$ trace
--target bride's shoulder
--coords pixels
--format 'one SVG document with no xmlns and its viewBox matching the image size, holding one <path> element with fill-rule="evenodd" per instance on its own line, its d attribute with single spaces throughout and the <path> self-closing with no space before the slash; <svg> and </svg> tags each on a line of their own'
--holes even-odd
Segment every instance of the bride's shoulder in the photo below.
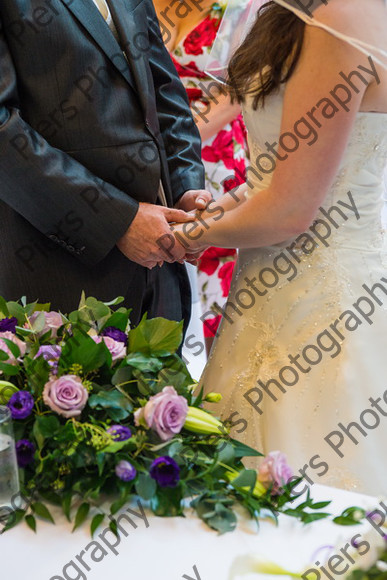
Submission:
<svg viewBox="0 0 387 580">
<path fill-rule="evenodd" d="M 326 0 L 315 10 L 314 14 L 315 20 L 340 31 L 342 27 L 344 34 L 357 36 L 366 30 L 373 31 L 378 30 L 381 22 L 386 26 L 387 8 L 387 0 Z"/>
</svg>

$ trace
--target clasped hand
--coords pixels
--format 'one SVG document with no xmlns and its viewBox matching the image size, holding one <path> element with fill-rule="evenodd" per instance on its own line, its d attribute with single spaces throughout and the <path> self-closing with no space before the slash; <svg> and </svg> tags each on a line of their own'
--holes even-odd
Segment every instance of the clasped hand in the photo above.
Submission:
<svg viewBox="0 0 387 580">
<path fill-rule="evenodd" d="M 177 261 L 181 263 L 185 261 L 195 264 L 203 251 L 190 253 L 179 240 L 173 236 L 170 224 L 182 224 L 195 221 L 195 210 L 204 210 L 211 200 L 211 194 L 204 190 L 188 190 L 178 201 L 174 208 L 170 208 L 146 203 L 140 203 L 138 211 L 129 228 L 117 243 L 117 247 L 130 260 L 150 269 L 165 262 L 173 263 Z"/>
</svg>

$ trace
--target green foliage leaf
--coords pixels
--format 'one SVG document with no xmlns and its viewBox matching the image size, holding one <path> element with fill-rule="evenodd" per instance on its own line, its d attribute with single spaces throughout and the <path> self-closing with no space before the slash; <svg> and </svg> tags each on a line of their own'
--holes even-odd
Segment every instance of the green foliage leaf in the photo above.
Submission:
<svg viewBox="0 0 387 580">
<path fill-rule="evenodd" d="M 145 473 L 139 473 L 138 477 L 135 485 L 136 493 L 145 500 L 149 500 L 156 494 L 157 485 L 155 481 L 149 474 Z"/>
<path fill-rule="evenodd" d="M 115 411 L 108 414 L 115 420 L 122 420 L 129 416 L 133 409 L 133 407 L 129 399 L 118 390 L 115 389 L 110 391 L 101 391 L 98 393 L 91 396 L 88 401 L 90 408 L 101 409 L 105 409 L 109 411 Z"/>
<path fill-rule="evenodd" d="M 1 318 L 5 317 L 9 317 L 9 312 L 6 301 L 5 300 L 1 295 L 0 298 L 0 308 Z"/>
<path fill-rule="evenodd" d="M 25 511 L 21 509 L 19 509 L 12 511 L 12 512 L 7 519 L 7 522 L 3 529 L 0 528 L 0 534 L 5 532 L 11 529 L 17 525 L 23 519 L 25 515 Z"/>
<path fill-rule="evenodd" d="M 38 415 L 34 422 L 32 432 L 37 444 L 39 449 L 43 449 L 42 448 L 44 444 L 45 438 L 40 429 L 39 421 L 39 417 Z"/>
<path fill-rule="evenodd" d="M 70 491 L 64 493 L 62 501 L 62 508 L 65 515 L 68 521 L 71 521 L 71 513 L 70 515 L 71 509 L 72 497 L 73 493 L 72 490 L 68 490 Z"/>
<path fill-rule="evenodd" d="M 163 363 L 160 359 L 141 353 L 130 353 L 126 358 L 126 364 L 130 366 L 143 372 L 156 373 L 160 371 L 163 367 Z"/>
<path fill-rule="evenodd" d="M 134 329 L 129 332 L 129 351 L 143 353 L 156 356 L 166 356 L 175 353 L 181 343 L 182 337 L 183 322 L 177 322 L 168 320 L 161 318 L 155 318 L 148 320 L 144 316 L 139 325 Z"/>
<path fill-rule="evenodd" d="M 82 366 L 84 372 L 86 373 L 99 368 L 106 363 L 111 364 L 111 356 L 104 342 L 97 344 L 91 337 L 84 333 L 79 331 L 74 331 L 74 335 L 68 339 L 66 343 L 63 347 L 61 356 L 59 362 L 60 368 L 65 370 L 70 366 L 74 364 L 78 364 Z"/>
<path fill-rule="evenodd" d="M 257 475 L 256 471 L 251 469 L 243 469 L 238 477 L 237 477 L 232 481 L 231 485 L 238 488 L 247 487 L 253 489 L 255 485 L 256 481 Z"/>
<path fill-rule="evenodd" d="M 83 524 L 87 517 L 90 509 L 90 504 L 87 502 L 83 502 L 79 507 L 76 513 L 74 525 L 72 532 L 74 532 L 77 528 Z"/>
<path fill-rule="evenodd" d="M 128 318 L 129 318 L 127 310 L 123 308 L 113 313 L 106 321 L 103 326 L 103 328 L 112 326 L 124 332 L 126 331 L 128 323 Z"/>
<path fill-rule="evenodd" d="M 151 503 L 150 505 L 153 513 L 158 516 L 165 517 L 175 517 L 184 515 L 181 503 L 182 499 L 182 491 L 181 484 L 173 488 L 167 487 L 160 489 L 158 489 L 151 499 Z"/>
<path fill-rule="evenodd" d="M 230 465 L 232 465 L 235 460 L 235 453 L 233 445 L 229 442 L 224 440 L 220 440 L 217 446 L 218 452 L 219 452 L 218 461 Z"/>
<path fill-rule="evenodd" d="M 43 438 L 51 437 L 56 434 L 60 426 L 60 423 L 58 419 L 55 415 L 43 415 L 36 417 L 36 422 L 38 425 L 38 429 Z"/>
<path fill-rule="evenodd" d="M 6 338 L 2 337 L 2 339 L 1 339 L 6 345 L 11 352 L 14 357 L 17 358 L 21 355 L 20 349 L 17 344 Z"/>
<path fill-rule="evenodd" d="M 35 532 L 36 532 L 36 520 L 34 516 L 30 514 L 25 516 L 25 520 L 27 525 Z"/>
<path fill-rule="evenodd" d="M 38 516 L 52 523 L 55 523 L 53 518 L 50 512 L 46 506 L 43 503 L 39 502 L 35 502 L 31 504 L 31 510 Z"/>
<path fill-rule="evenodd" d="M 15 317 L 18 319 L 18 323 L 22 326 L 24 324 L 25 320 L 25 311 L 23 307 L 18 303 L 13 301 L 9 301 L 8 303 L 7 301 L 8 315 L 10 317 Z"/>
<path fill-rule="evenodd" d="M 90 526 L 90 532 L 92 537 L 93 537 L 95 532 L 101 524 L 105 518 L 105 514 L 101 513 L 97 513 L 92 519 Z"/>
<path fill-rule="evenodd" d="M 241 442 L 231 438 L 231 441 L 234 447 L 234 451 L 235 455 L 236 458 L 249 457 L 256 457 L 263 456 L 263 454 L 256 450 L 246 445 Z"/>
<path fill-rule="evenodd" d="M 18 375 L 21 369 L 20 365 L 12 365 L 7 363 L 1 362 L 0 363 L 0 370 L 7 376 L 14 376 Z"/>
</svg>

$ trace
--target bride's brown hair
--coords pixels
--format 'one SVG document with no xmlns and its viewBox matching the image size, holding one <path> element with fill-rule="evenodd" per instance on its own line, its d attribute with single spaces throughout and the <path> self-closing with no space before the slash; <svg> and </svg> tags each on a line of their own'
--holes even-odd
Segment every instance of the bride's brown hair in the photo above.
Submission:
<svg viewBox="0 0 387 580">
<path fill-rule="evenodd" d="M 293 72 L 300 56 L 304 35 L 305 23 L 289 10 L 277 4 L 273 0 L 261 7 L 257 14 L 256 20 L 251 30 L 242 44 L 236 51 L 232 57 L 228 69 L 228 79 L 231 97 L 242 103 L 247 95 L 254 95 L 252 108 L 257 109 L 258 105 L 264 106 L 266 97 L 289 79 Z M 257 75 L 257 83 L 251 80 Z"/>
</svg>

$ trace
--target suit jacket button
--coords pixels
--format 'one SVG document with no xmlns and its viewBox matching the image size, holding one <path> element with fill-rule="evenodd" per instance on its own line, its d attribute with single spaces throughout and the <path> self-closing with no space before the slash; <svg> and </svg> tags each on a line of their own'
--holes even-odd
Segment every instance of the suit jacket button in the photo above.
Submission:
<svg viewBox="0 0 387 580">
<path fill-rule="evenodd" d="M 51 238 L 51 240 L 56 242 L 58 241 L 58 237 L 54 234 L 49 234 L 48 236 L 50 240 Z"/>
<path fill-rule="evenodd" d="M 76 252 L 75 251 L 75 250 L 74 246 L 70 245 L 68 245 L 67 248 L 68 251 L 72 253 Z"/>
</svg>

